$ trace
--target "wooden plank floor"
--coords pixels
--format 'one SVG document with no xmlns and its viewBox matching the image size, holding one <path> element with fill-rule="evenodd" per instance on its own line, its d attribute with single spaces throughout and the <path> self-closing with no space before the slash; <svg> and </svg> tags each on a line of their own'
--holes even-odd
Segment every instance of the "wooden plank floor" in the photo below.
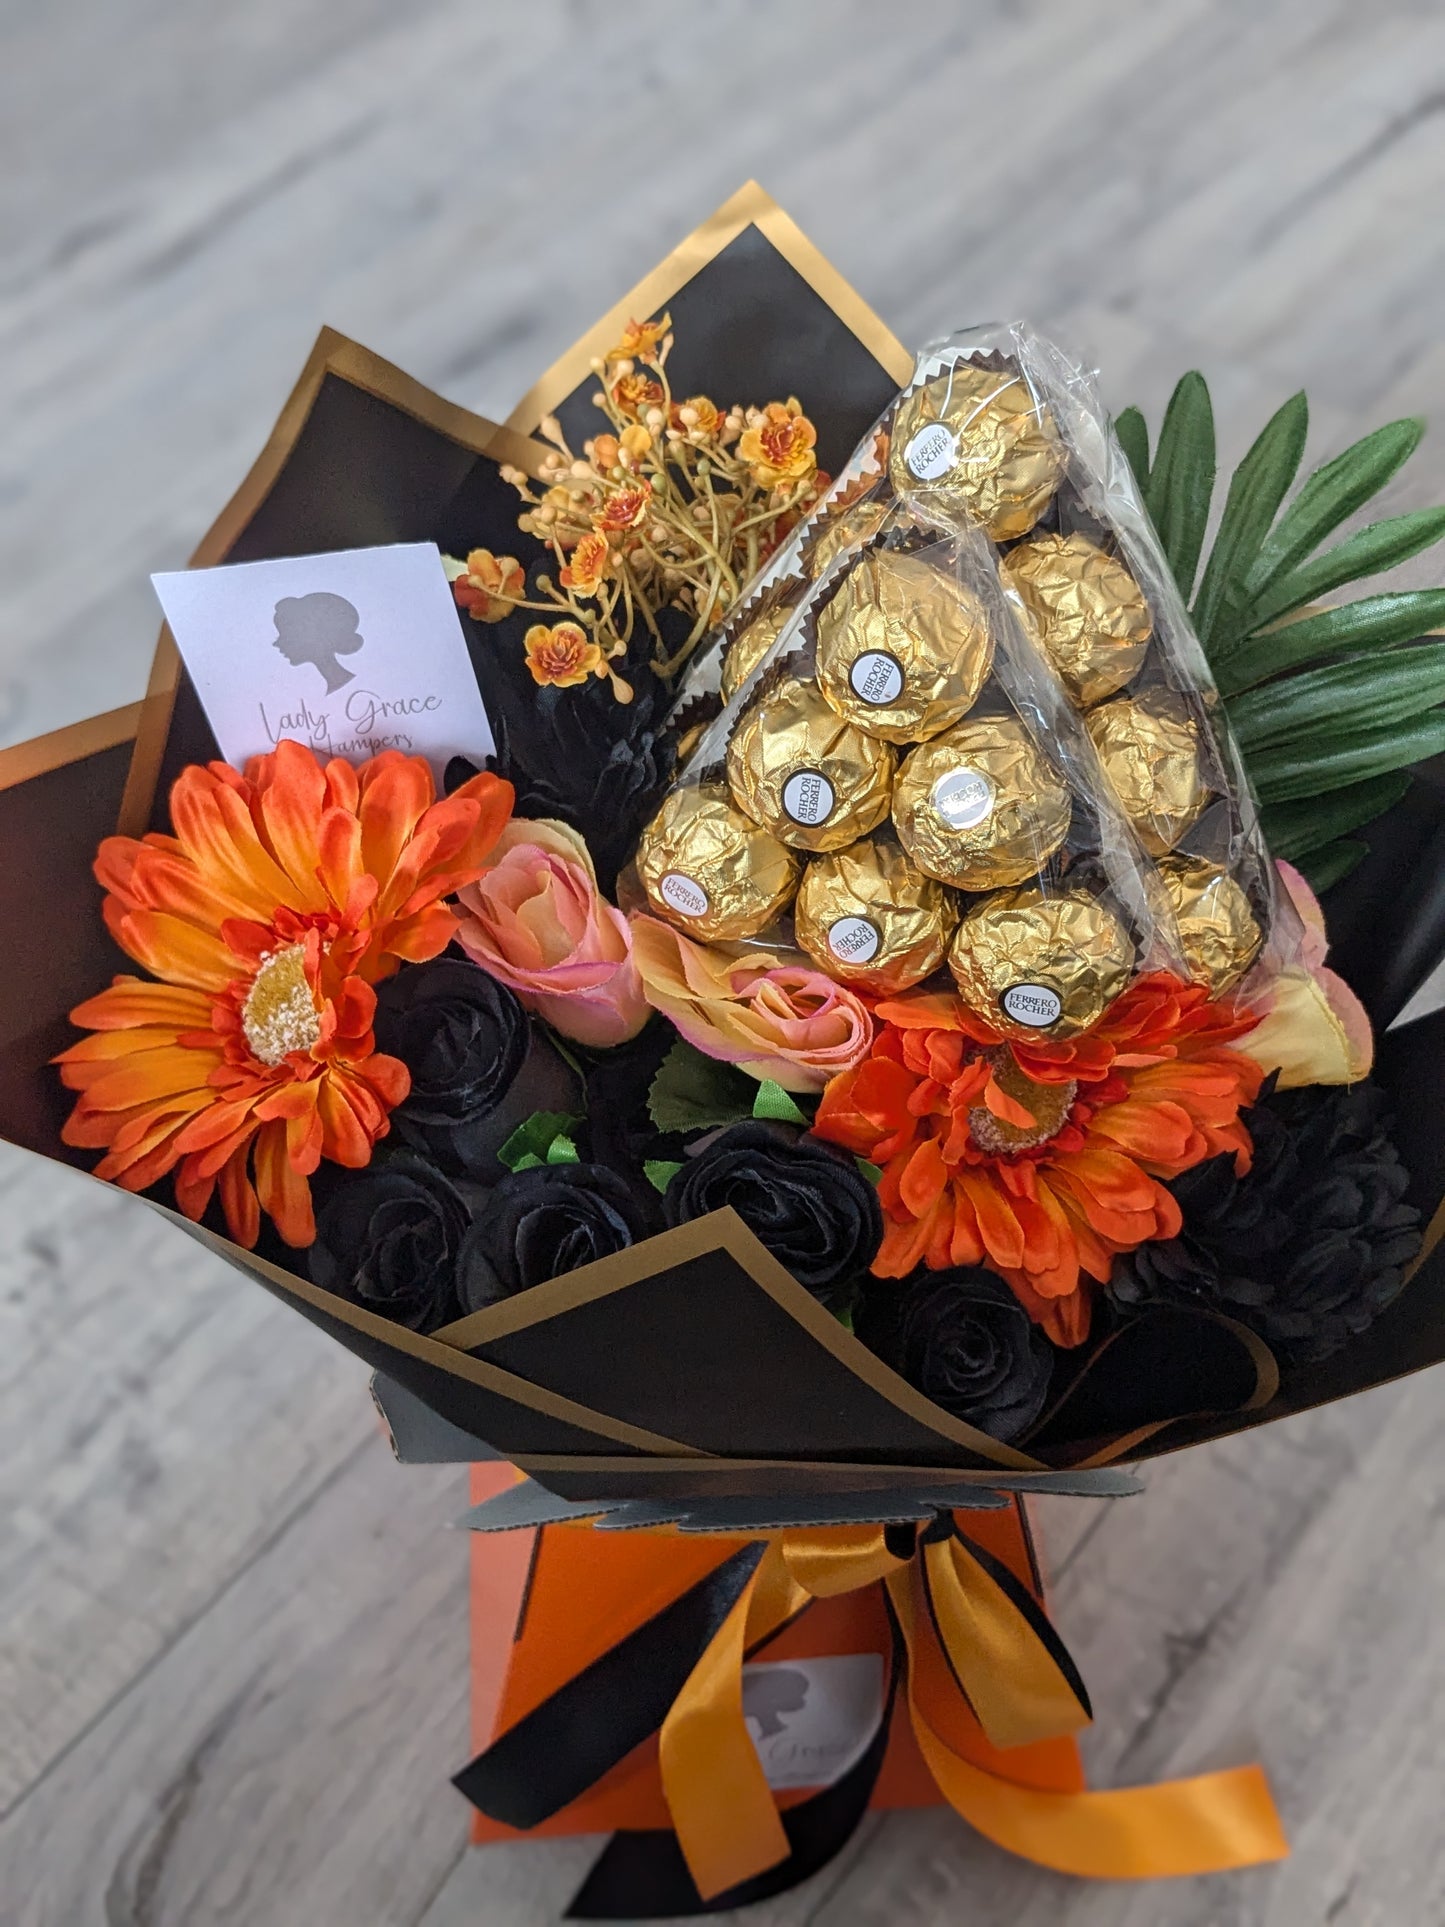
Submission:
<svg viewBox="0 0 1445 1927">
<path fill-rule="evenodd" d="M 495 0 L 258 0 L 225 10 L 169 0 L 0 0 L 0 743 L 136 697 L 157 627 L 146 575 L 180 562 L 257 450 L 319 324 L 335 324 L 458 399 L 499 416 L 582 326 L 748 175 L 760 177 L 905 338 L 1022 311 L 1098 361 L 1109 399 L 1158 411 L 1176 374 L 1196 364 L 1210 376 L 1230 457 L 1288 391 L 1308 387 L 1321 456 L 1393 412 L 1445 413 L 1445 18 L 1429 0 L 1073 0 L 891 0 L 728 0 L 714 8 Z M 557 1918 L 593 1850 L 586 1842 L 466 1853 L 464 1808 L 445 1782 L 465 1753 L 465 1541 L 445 1528 L 465 1500 L 458 1475 L 394 1467 L 374 1431 L 359 1365 L 130 1202 L 0 1146 L 0 1916 L 31 1927 L 529 1927 Z M 751 1920 L 759 1926 L 1070 1922 L 1070 1927 L 1431 1927 L 1445 1919 L 1445 1851 L 1438 1819 L 1445 1753 L 1445 1431 L 1433 1376 L 1158 1466 L 1146 1497 L 1105 1510 L 1056 1500 L 1044 1515 L 1061 1619 L 1100 1709 L 1090 1757 L 1103 1784 L 1263 1755 L 1297 1848 L 1280 1870 L 1138 1890 L 1079 1887 L 1009 1860 L 938 1812 L 871 1822 L 842 1862 Z M 1445 498 L 1445 431 L 1439 429 L 1392 492 L 1392 508 Z"/>
</svg>

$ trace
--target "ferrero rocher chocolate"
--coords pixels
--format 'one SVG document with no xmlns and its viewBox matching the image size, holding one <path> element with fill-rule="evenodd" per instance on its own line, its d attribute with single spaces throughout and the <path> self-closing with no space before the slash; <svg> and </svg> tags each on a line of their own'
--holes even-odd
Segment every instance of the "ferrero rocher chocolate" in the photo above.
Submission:
<svg viewBox="0 0 1445 1927">
<path fill-rule="evenodd" d="M 1173 908 L 1190 977 L 1208 987 L 1212 995 L 1219 996 L 1235 984 L 1250 967 L 1262 946 L 1263 934 L 1244 890 L 1222 867 L 1202 858 L 1176 854 L 1163 859 L 1158 868 Z"/>
<path fill-rule="evenodd" d="M 786 678 L 759 692 L 735 725 L 727 751 L 727 774 L 733 797 L 740 807 L 790 847 L 821 853 L 836 850 L 872 831 L 888 814 L 896 760 L 893 748 L 841 719 L 823 698 L 815 683 Z"/>
<path fill-rule="evenodd" d="M 878 532 L 893 505 L 886 493 L 859 501 L 827 518 L 809 545 L 804 555 L 804 565 L 810 578 L 817 580 L 837 558 L 854 548 L 862 547 Z"/>
<path fill-rule="evenodd" d="M 957 917 L 945 887 L 919 873 L 891 837 L 860 841 L 832 855 L 816 857 L 807 864 L 794 907 L 795 933 L 799 945 L 830 975 L 845 982 L 881 992 L 895 992 L 917 983 L 941 965 Z"/>
<path fill-rule="evenodd" d="M 960 720 L 973 707 L 989 671 L 994 649 L 981 603 L 954 575 L 918 556 L 883 550 L 864 555 L 849 572 L 817 617 L 817 681 L 836 713 L 869 733 L 896 744 L 930 739 Z"/>
<path fill-rule="evenodd" d="M 763 930 L 789 905 L 801 873 L 798 859 L 765 829 L 735 807 L 721 783 L 673 790 L 642 834 L 635 862 L 651 908 L 702 941 L 743 940 Z"/>
<path fill-rule="evenodd" d="M 767 656 L 793 611 L 788 601 L 780 600 L 776 605 L 759 613 L 735 635 L 724 653 L 720 674 L 722 694 L 729 702 Z"/>
<path fill-rule="evenodd" d="M 1030 530 L 1055 492 L 1065 455 L 1047 413 L 1019 377 L 961 362 L 902 399 L 891 443 L 890 473 L 895 489 L 904 499 L 954 524 L 979 524 L 994 540 L 1013 539 Z"/>
<path fill-rule="evenodd" d="M 1087 723 L 1102 765 L 1143 846 L 1153 855 L 1161 856 L 1171 850 L 1202 811 L 1210 795 L 1203 771 L 1199 728 L 1181 696 L 1166 686 L 1146 690 L 1134 698 L 1118 698 L 1089 713 Z"/>
<path fill-rule="evenodd" d="M 992 716 L 967 720 L 912 751 L 903 763 L 893 793 L 893 821 L 901 842 L 919 870 L 940 881 L 974 892 L 1015 885 L 1034 875 L 1066 837 L 1071 817 L 1070 790 L 1014 717 Z"/>
<path fill-rule="evenodd" d="M 966 1006 L 1010 1036 L 1065 1040 L 1090 1028 L 1129 983 L 1134 966 L 1134 948 L 1121 921 L 1098 899 L 1079 892 L 1050 896 L 1033 887 L 997 893 L 976 906 L 961 920 L 949 950 L 948 964 Z"/>
<path fill-rule="evenodd" d="M 1006 584 L 1015 590 L 1033 630 L 1076 702 L 1089 707 L 1118 691 L 1137 673 L 1144 660 L 1152 630 L 1152 617 L 1142 592 L 1123 564 L 1078 532 L 1037 536 L 1008 551 L 1001 564 Z"/>
</svg>

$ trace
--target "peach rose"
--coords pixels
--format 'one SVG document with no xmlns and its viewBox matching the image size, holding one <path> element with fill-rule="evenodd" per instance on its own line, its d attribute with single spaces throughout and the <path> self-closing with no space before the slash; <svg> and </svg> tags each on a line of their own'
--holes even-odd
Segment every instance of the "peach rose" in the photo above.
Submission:
<svg viewBox="0 0 1445 1927">
<path fill-rule="evenodd" d="M 733 1063 L 760 1080 L 767 1078 L 792 1091 L 821 1091 L 834 1075 L 854 1067 L 868 1053 L 874 1023 L 859 998 L 811 967 L 784 963 L 765 951 L 735 958 L 689 939 L 659 920 L 636 914 L 632 920 L 633 953 L 648 1002 L 670 1020 L 684 1038 L 706 1054 Z"/>
<path fill-rule="evenodd" d="M 456 936 L 473 960 L 516 993 L 522 1002 L 563 1035 L 591 1047 L 612 1047 L 639 1033 L 650 1014 L 633 960 L 630 930 L 624 915 L 600 897 L 590 856 L 580 835 L 556 821 L 513 819 L 498 839 L 482 877 L 459 892 L 460 925 Z"/>
<path fill-rule="evenodd" d="M 1367 1013 L 1344 979 L 1325 966 L 1328 944 L 1323 914 L 1310 886 L 1293 866 L 1281 860 L 1276 865 L 1292 903 L 1305 928 L 1299 956 L 1269 986 L 1260 1004 L 1261 1022 L 1235 1046 L 1271 1072 L 1278 1071 L 1280 1088 L 1354 1082 L 1368 1075 L 1373 1063 L 1373 1034 Z"/>
</svg>

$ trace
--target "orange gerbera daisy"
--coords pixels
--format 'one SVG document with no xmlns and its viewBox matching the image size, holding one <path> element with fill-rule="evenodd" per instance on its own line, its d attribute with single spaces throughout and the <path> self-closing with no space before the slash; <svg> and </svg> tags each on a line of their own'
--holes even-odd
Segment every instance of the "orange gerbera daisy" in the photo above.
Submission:
<svg viewBox="0 0 1445 1927">
<path fill-rule="evenodd" d="M 1087 1336 L 1091 1304 L 1083 1277 L 1106 1283 L 1115 1254 L 1180 1230 L 1180 1209 L 1163 1182 L 1208 1157 L 1231 1151 L 1243 1173 L 1253 1148 L 1239 1114 L 1256 1096 L 1263 1073 L 1251 1059 L 1227 1047 L 1257 1022 L 1249 1012 L 1210 1002 L 1203 988 L 1157 972 L 1136 980 L 1091 1031 L 1067 1043 L 1011 1042 L 972 1015 L 953 995 L 918 994 L 878 1004 L 879 1029 L 869 1058 L 827 1085 L 814 1131 L 883 1167 L 879 1189 L 888 1225 L 873 1271 L 899 1278 L 916 1269 L 985 1264 L 1001 1274 L 1056 1344 L 1075 1345 Z"/>
<path fill-rule="evenodd" d="M 373 1048 L 374 983 L 447 947 L 458 920 L 441 900 L 477 878 L 511 811 L 512 786 L 485 773 L 438 802 L 427 761 L 389 750 L 357 769 L 338 759 L 321 766 L 307 748 L 288 739 L 238 773 L 220 762 L 184 770 L 170 793 L 174 834 L 107 838 L 96 857 L 107 925 L 119 946 L 161 982 L 124 976 L 70 1013 L 75 1024 L 94 1033 L 60 1055 L 62 1079 L 81 1094 L 62 1134 L 67 1144 L 106 1151 L 96 1175 L 141 1192 L 174 1170 L 178 1208 L 198 1221 L 217 1189 L 232 1237 L 254 1247 L 263 1209 L 293 1247 L 315 1238 L 308 1179 L 322 1158 L 363 1167 L 410 1084 L 406 1066 Z"/>
</svg>

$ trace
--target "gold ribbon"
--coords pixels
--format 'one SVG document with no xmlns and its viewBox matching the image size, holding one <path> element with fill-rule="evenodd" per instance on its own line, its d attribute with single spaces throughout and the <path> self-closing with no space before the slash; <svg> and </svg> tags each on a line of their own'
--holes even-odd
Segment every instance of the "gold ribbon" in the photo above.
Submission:
<svg viewBox="0 0 1445 1927">
<path fill-rule="evenodd" d="M 755 1573 L 683 1687 L 660 1731 L 660 1777 L 679 1843 L 701 1897 L 708 1900 L 786 1860 L 791 1848 L 743 1717 L 742 1662 L 814 1600 L 883 1583 L 903 1638 L 910 1718 L 920 1751 L 945 1799 L 974 1829 L 1017 1855 L 1064 1873 L 1117 1880 L 1222 1871 L 1282 1858 L 1288 1850 L 1264 1774 L 1256 1765 L 1138 1789 L 1060 1793 L 1025 1787 L 988 1772 L 963 1756 L 972 1721 L 994 1747 L 1009 1748 L 1076 1732 L 1091 1719 L 1081 1684 L 1034 1602 L 959 1537 L 922 1534 L 910 1558 L 891 1552 L 881 1525 L 785 1531 L 771 1536 Z"/>
</svg>

